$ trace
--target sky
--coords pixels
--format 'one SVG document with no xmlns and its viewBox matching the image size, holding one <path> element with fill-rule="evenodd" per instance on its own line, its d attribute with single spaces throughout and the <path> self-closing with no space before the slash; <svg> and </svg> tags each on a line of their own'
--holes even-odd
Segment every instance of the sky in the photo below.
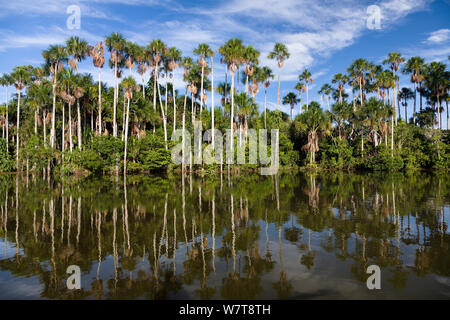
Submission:
<svg viewBox="0 0 450 320">
<path fill-rule="evenodd" d="M 146 45 L 153 39 L 160 38 L 169 46 L 176 46 L 185 55 L 193 56 L 192 51 L 199 43 L 206 42 L 215 51 L 230 38 L 237 37 L 243 40 L 246 45 L 252 45 L 261 52 L 260 65 L 267 65 L 277 74 L 277 64 L 266 57 L 276 42 L 285 43 L 291 55 L 281 70 L 281 97 L 294 90 L 299 74 L 307 67 L 311 73 L 315 83 L 309 87 L 309 100 L 320 102 L 326 110 L 326 102 L 322 102 L 317 92 L 324 83 L 331 83 L 332 76 L 339 72 L 344 73 L 353 60 L 361 58 L 380 64 L 390 51 L 398 51 L 406 58 L 419 55 L 429 61 L 442 61 L 447 63 L 450 52 L 450 0 L 392 0 L 370 1 L 344 0 L 199 0 L 195 1 L 177 0 L 0 0 L 0 73 L 9 73 L 14 66 L 31 64 L 37 67 L 43 63 L 41 52 L 52 44 L 63 44 L 71 35 L 77 35 L 94 45 L 112 32 L 121 32 L 127 40 L 134 41 L 141 45 Z M 268 109 L 276 109 L 277 85 L 275 77 L 268 90 Z M 220 64 L 220 56 L 216 55 L 214 61 L 215 84 L 224 80 L 225 66 Z M 80 24 L 79 29 L 73 27 L 69 6 L 77 6 L 80 10 Z M 79 64 L 79 72 L 91 72 L 96 80 L 97 73 L 89 58 Z M 102 72 L 102 81 L 113 84 L 113 72 L 105 65 Z M 175 75 L 175 86 L 183 93 L 182 70 L 178 70 Z M 400 76 L 400 87 L 413 88 L 408 76 Z M 263 107 L 264 91 L 262 87 L 255 100 Z M 5 102 L 5 89 L 0 88 L 0 102 Z M 412 100 L 408 107 L 408 114 L 412 116 Z M 282 111 L 289 113 L 289 106 L 281 106 Z M 303 104 L 306 99 L 304 93 L 302 97 Z"/>
</svg>

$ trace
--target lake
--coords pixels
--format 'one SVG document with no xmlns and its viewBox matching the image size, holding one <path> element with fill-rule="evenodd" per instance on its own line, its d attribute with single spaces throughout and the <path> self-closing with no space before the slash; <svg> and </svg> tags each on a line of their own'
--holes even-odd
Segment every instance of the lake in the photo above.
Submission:
<svg viewBox="0 0 450 320">
<path fill-rule="evenodd" d="M 144 175 L 121 177 L 68 177 L 56 179 L 30 175 L 0 175 L 0 299 L 415 299 L 450 299 L 450 264 L 448 224 L 450 220 L 450 174 L 418 172 L 408 173 L 362 173 L 326 172 L 314 174 L 291 171 L 274 176 L 261 176 L 256 174 L 210 177 L 170 175 L 166 176 Z M 68 277 L 67 268 L 73 264 L 81 269 L 81 290 L 68 290 L 66 282 Z M 369 290 L 366 283 L 369 265 L 379 265 L 381 289 Z"/>
</svg>

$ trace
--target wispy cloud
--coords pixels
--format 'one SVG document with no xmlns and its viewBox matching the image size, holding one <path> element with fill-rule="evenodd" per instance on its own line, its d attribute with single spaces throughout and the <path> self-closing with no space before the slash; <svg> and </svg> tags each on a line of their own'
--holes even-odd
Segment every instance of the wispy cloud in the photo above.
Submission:
<svg viewBox="0 0 450 320">
<path fill-rule="evenodd" d="M 428 38 L 426 40 L 427 43 L 429 43 L 433 44 L 446 42 L 450 40 L 450 29 L 441 29 L 430 33 Z"/>
</svg>

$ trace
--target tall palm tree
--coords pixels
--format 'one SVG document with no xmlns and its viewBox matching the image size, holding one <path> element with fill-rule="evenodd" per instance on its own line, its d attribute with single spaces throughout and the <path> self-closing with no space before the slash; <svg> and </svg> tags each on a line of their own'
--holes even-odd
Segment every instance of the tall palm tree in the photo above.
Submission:
<svg viewBox="0 0 450 320">
<path fill-rule="evenodd" d="M 66 43 L 67 52 L 69 56 L 72 56 L 72 58 L 69 62 L 70 68 L 78 73 L 78 63 L 86 58 L 89 50 L 88 43 L 76 36 L 73 36 L 67 40 Z M 77 89 L 77 93 L 75 95 L 77 103 L 77 131 L 78 145 L 78 149 L 81 150 L 82 143 L 81 130 L 81 121 L 80 104 L 79 100 L 81 91 Z"/>
<path fill-rule="evenodd" d="M 309 106 L 309 100 L 308 96 L 309 88 L 309 83 L 313 84 L 314 80 L 311 73 L 308 69 L 305 69 L 299 76 L 299 80 L 300 82 L 303 81 L 305 82 L 306 90 L 306 110 L 308 110 Z"/>
<path fill-rule="evenodd" d="M 305 92 L 306 90 L 306 88 L 303 82 L 297 82 L 294 88 L 295 89 L 298 91 L 299 103 L 299 113 L 301 113 L 302 112 L 301 97 L 302 92 Z"/>
<path fill-rule="evenodd" d="M 118 65 L 123 62 L 124 55 L 124 51 L 126 47 L 126 42 L 124 37 L 119 33 L 113 31 L 105 40 L 105 44 L 111 54 L 110 60 L 114 68 L 114 88 L 113 111 L 113 136 L 117 137 L 118 133 L 117 120 L 117 116 L 118 84 Z"/>
<path fill-rule="evenodd" d="M 265 93 L 264 102 L 264 127 L 267 128 L 267 122 L 266 124 L 267 115 L 266 117 L 267 105 L 267 90 L 270 85 L 270 80 L 274 78 L 274 75 L 272 71 L 269 67 L 265 66 L 261 67 L 263 68 L 258 68 L 258 72 L 257 75 L 258 79 L 263 85 Z"/>
<path fill-rule="evenodd" d="M 56 139 L 55 122 L 56 114 L 56 95 L 57 79 L 57 75 L 63 68 L 63 63 L 67 61 L 67 52 L 65 47 L 57 45 L 51 45 L 47 50 L 43 51 L 42 55 L 45 60 L 50 72 L 52 75 L 52 94 L 53 98 L 52 117 L 52 122 L 50 136 L 50 141 L 51 147 L 53 150 L 55 145 Z"/>
<path fill-rule="evenodd" d="M 244 47 L 241 39 L 234 38 L 227 41 L 224 45 L 222 50 L 224 57 L 224 62 L 227 64 L 231 74 L 232 79 L 231 82 L 231 94 L 230 92 L 231 100 L 230 123 L 230 130 L 233 135 L 234 129 L 234 88 L 235 84 L 234 78 L 234 74 L 239 64 L 241 63 L 244 50 Z M 234 138 L 230 138 L 230 148 L 233 153 L 233 144 Z"/>
<path fill-rule="evenodd" d="M 60 87 L 60 95 L 63 100 L 68 104 L 69 131 L 69 139 L 70 153 L 74 152 L 73 151 L 73 138 L 72 129 L 71 106 L 75 103 L 76 97 L 75 99 L 74 93 L 76 85 L 76 76 L 71 69 L 63 69 L 59 75 Z M 64 153 L 65 147 L 64 139 L 65 135 L 65 125 L 64 127 L 65 119 L 65 108 L 63 102 L 62 107 L 63 112 L 62 127 L 62 150 Z"/>
<path fill-rule="evenodd" d="M 446 64 L 438 62 L 431 62 L 428 67 L 428 72 L 425 78 L 425 85 L 430 91 L 432 97 L 436 99 L 436 108 L 438 119 L 438 126 L 440 130 L 442 128 L 441 113 L 441 98 L 445 95 L 448 90 L 449 84 L 450 72 L 446 70 Z"/>
<path fill-rule="evenodd" d="M 167 121 L 162 102 L 160 90 L 159 80 L 159 72 L 158 70 L 161 62 L 168 52 L 166 45 L 160 39 L 156 39 L 151 42 L 147 47 L 147 51 L 148 50 L 152 57 L 153 64 L 154 88 L 153 97 L 154 111 L 156 111 L 156 95 L 158 91 L 158 94 L 163 122 L 166 150 L 167 148 Z"/>
<path fill-rule="evenodd" d="M 425 63 L 423 58 L 416 56 L 412 57 L 407 61 L 404 69 L 403 72 L 411 75 L 410 79 L 414 84 L 414 99 L 413 122 L 415 125 L 416 121 L 416 108 L 417 84 L 422 82 L 424 78 L 423 72 L 424 66 Z M 422 109 L 420 105 L 420 110 Z"/>
<path fill-rule="evenodd" d="M 190 85 L 189 73 L 194 63 L 191 57 L 184 57 L 182 60 L 182 65 L 184 69 L 183 78 L 183 79 L 186 83 L 185 95 L 184 100 L 183 110 L 182 123 L 182 171 L 184 174 L 185 166 L 185 119 L 186 111 L 187 95 L 188 89 Z"/>
<path fill-rule="evenodd" d="M 258 59 L 260 55 L 259 51 L 253 48 L 253 46 L 249 45 L 249 46 L 245 48 L 244 54 L 243 56 L 244 62 L 246 65 L 244 71 L 244 72 L 246 76 L 245 88 L 245 92 L 248 93 L 248 86 L 249 76 L 252 76 L 255 70 L 255 65 L 259 64 L 258 63 Z"/>
<path fill-rule="evenodd" d="M 282 43 L 276 43 L 273 50 L 268 54 L 268 58 L 270 59 L 274 59 L 277 61 L 278 67 L 278 82 L 277 103 L 277 110 L 279 110 L 280 104 L 280 75 L 281 69 L 284 65 L 284 61 L 290 57 L 290 53 L 288 51 L 287 46 Z"/>
<path fill-rule="evenodd" d="M 362 58 L 353 61 L 353 62 L 347 70 L 349 74 L 353 79 L 355 81 L 356 81 L 359 87 L 360 103 L 362 107 L 364 103 L 364 89 L 363 89 L 366 84 L 366 81 L 367 73 L 370 69 L 370 63 L 365 59 L 360 59 Z"/>
<path fill-rule="evenodd" d="M 14 81 L 14 85 L 17 91 L 18 98 L 17 107 L 17 125 L 16 132 L 17 130 L 16 137 L 16 169 L 19 170 L 19 157 L 20 143 L 19 139 L 20 125 L 20 113 L 21 93 L 22 91 L 31 79 L 31 74 L 33 67 L 29 65 L 25 66 L 14 67 L 11 77 Z"/>
<path fill-rule="evenodd" d="M 345 85 L 349 80 L 347 75 L 340 73 L 338 73 L 334 75 L 332 81 L 333 84 L 337 84 L 336 88 L 339 93 L 339 103 L 342 103 L 342 92 L 344 91 Z"/>
<path fill-rule="evenodd" d="M 329 84 L 325 83 L 326 84 L 323 84 L 321 88 L 318 92 L 318 94 L 322 95 L 322 98 L 326 100 L 327 102 L 328 109 L 330 110 L 330 107 L 329 102 L 331 98 L 331 94 L 333 90 L 331 86 Z"/>
<path fill-rule="evenodd" d="M 414 98 L 414 93 L 411 89 L 404 87 L 399 91 L 398 98 L 401 101 L 403 99 L 402 105 L 404 106 L 405 110 L 405 121 L 408 122 L 407 109 L 407 101 L 413 98 Z"/>
<path fill-rule="evenodd" d="M 140 87 L 136 85 L 136 83 L 134 79 L 130 76 L 128 77 L 123 79 L 121 83 L 121 85 L 124 89 L 125 91 L 125 95 L 127 100 L 126 117 L 124 132 L 124 144 L 125 142 L 124 151 L 124 175 L 126 174 L 127 160 L 127 154 L 128 134 L 130 106 L 130 100 L 132 99 L 133 93 L 136 89 L 140 89 Z"/>
<path fill-rule="evenodd" d="M 198 46 L 193 52 L 194 54 L 199 56 L 200 58 L 199 63 L 201 67 L 202 72 L 201 73 L 200 104 L 200 112 L 202 112 L 204 99 L 204 91 L 203 87 L 204 83 L 204 71 L 206 66 L 207 68 L 208 64 L 206 60 L 206 59 L 212 56 L 213 52 L 208 44 L 204 43 L 202 43 L 198 45 Z"/>
<path fill-rule="evenodd" d="M 292 116 L 292 112 L 294 108 L 296 103 L 300 102 L 299 98 L 297 96 L 294 92 L 290 92 L 285 96 L 283 97 L 282 104 L 285 105 L 289 105 L 290 107 L 290 114 L 291 122 L 293 118 Z"/>
<path fill-rule="evenodd" d="M 90 47 L 89 55 L 92 57 L 94 66 L 97 67 L 98 71 L 99 78 L 98 79 L 98 134 L 99 136 L 102 132 L 102 94 L 101 71 L 101 67 L 102 69 L 105 62 L 104 53 L 104 47 L 102 42 L 100 42 L 94 47 Z"/>
<path fill-rule="evenodd" d="M 8 114 L 9 116 L 8 107 L 9 101 L 8 90 L 9 86 L 14 84 L 14 80 L 11 76 L 7 74 L 3 74 L 3 75 L 0 79 L 0 83 L 1 85 L 6 87 L 5 100 L 5 105 L 6 111 L 5 109 L 6 117 L 5 121 L 6 127 L 6 150 L 9 150 L 9 119 Z"/>
<path fill-rule="evenodd" d="M 172 87 L 173 109 L 173 131 L 177 130 L 176 129 L 176 100 L 175 85 L 174 81 L 175 77 L 175 71 L 178 66 L 178 64 L 181 60 L 182 52 L 175 47 L 171 47 L 169 50 L 168 56 L 169 60 L 169 68 L 171 72 L 172 83 Z"/>
<path fill-rule="evenodd" d="M 394 107 L 394 111 L 397 107 L 398 111 L 400 117 L 400 106 L 396 98 L 398 96 L 398 92 L 399 82 L 397 78 L 397 72 L 400 68 L 401 62 L 402 64 L 405 60 L 400 53 L 396 52 L 390 52 L 388 55 L 387 59 L 383 60 L 382 64 L 388 65 L 393 73 L 396 81 L 396 85 L 394 86 L 394 90 L 397 89 L 397 91 L 394 95 L 394 101 L 393 103 Z M 398 116 L 394 115 L 396 124 L 397 124 L 397 117 Z"/>
</svg>

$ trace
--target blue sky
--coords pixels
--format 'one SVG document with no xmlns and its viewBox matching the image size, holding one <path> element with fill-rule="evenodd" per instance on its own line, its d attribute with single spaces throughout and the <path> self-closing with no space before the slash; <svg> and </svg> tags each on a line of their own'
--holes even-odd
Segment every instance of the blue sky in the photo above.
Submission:
<svg viewBox="0 0 450 320">
<path fill-rule="evenodd" d="M 306 67 L 312 72 L 315 82 L 310 88 L 310 100 L 321 101 L 317 93 L 323 83 L 331 83 L 332 74 L 345 71 L 353 60 L 362 57 L 379 64 L 390 51 L 399 51 L 407 58 L 418 54 L 428 61 L 447 61 L 450 51 L 450 0 L 431 1 L 427 0 L 393 0 L 371 1 L 341 0 L 221 0 L 209 1 L 167 0 L 163 1 L 149 0 L 1 0 L 0 23 L 0 73 L 11 71 L 12 67 L 25 64 L 40 65 L 42 61 L 41 52 L 51 44 L 62 43 L 72 35 L 78 35 L 93 45 L 115 30 L 120 32 L 128 39 L 145 46 L 154 38 L 160 38 L 169 46 L 176 46 L 186 55 L 192 55 L 192 50 L 201 42 L 207 42 L 215 50 L 227 40 L 237 36 L 261 51 L 261 65 L 268 65 L 276 72 L 276 63 L 267 59 L 267 55 L 277 41 L 286 43 L 291 55 L 281 72 L 281 97 L 293 89 L 299 73 Z M 78 5 L 81 10 L 81 29 L 69 30 L 66 25 L 69 14 L 65 12 L 70 5 Z M 366 24 L 368 16 L 367 9 L 369 5 L 377 5 L 381 11 L 380 29 L 369 29 Z M 269 89 L 269 108 L 274 109 L 276 105 L 276 78 Z M 215 56 L 215 80 L 219 81 L 224 79 L 224 67 Z M 79 65 L 80 72 L 95 72 L 90 58 Z M 102 80 L 113 83 L 113 74 L 106 66 L 103 71 Z M 176 86 L 179 90 L 183 87 L 180 70 L 175 76 Z M 409 78 L 402 75 L 400 85 L 410 87 Z M 264 98 L 262 87 L 256 99 L 262 104 Z M 5 102 L 4 90 L 0 90 L 0 102 Z M 288 106 L 282 106 L 282 111 L 289 112 Z"/>
</svg>

